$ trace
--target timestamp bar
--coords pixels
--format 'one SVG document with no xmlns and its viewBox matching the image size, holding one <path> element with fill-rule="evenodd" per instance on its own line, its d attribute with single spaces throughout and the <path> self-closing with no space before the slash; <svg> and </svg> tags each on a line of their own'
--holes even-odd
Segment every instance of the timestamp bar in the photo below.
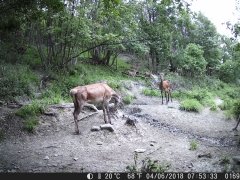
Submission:
<svg viewBox="0 0 240 180">
<path fill-rule="evenodd" d="M 131 173 L 107 172 L 101 173 L 90 172 L 88 173 L 0 173 L 0 179 L 5 179 L 17 177 L 18 178 L 23 178 L 24 180 L 31 179 L 31 180 L 36 177 L 39 178 L 48 178 L 53 179 L 58 178 L 65 179 L 65 178 L 73 180 L 75 179 L 80 180 L 155 180 L 153 179 L 160 180 L 240 180 L 240 172 L 223 173 L 219 173 L 191 172 L 178 172 L 156 173 L 143 173 L 139 172 Z"/>
</svg>

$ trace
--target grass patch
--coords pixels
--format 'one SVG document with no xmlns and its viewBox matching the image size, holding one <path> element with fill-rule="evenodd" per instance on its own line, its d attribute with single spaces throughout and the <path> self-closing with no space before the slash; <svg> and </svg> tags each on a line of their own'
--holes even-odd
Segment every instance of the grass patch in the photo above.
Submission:
<svg viewBox="0 0 240 180">
<path fill-rule="evenodd" d="M 189 150 L 192 150 L 193 151 L 197 149 L 198 145 L 197 141 L 196 140 L 192 140 L 190 143 L 190 146 Z"/>
<path fill-rule="evenodd" d="M 16 115 L 21 117 L 24 118 L 30 117 L 33 116 L 37 116 L 44 112 L 44 106 L 41 104 L 35 101 L 36 102 L 31 103 L 33 104 L 26 105 L 17 110 L 16 114 L 15 112 Z"/>
<path fill-rule="evenodd" d="M 155 96 L 160 97 L 161 95 L 160 91 L 155 89 L 152 89 L 146 88 L 142 90 L 142 93 L 146 96 Z"/>
<path fill-rule="evenodd" d="M 213 104 L 210 108 L 211 111 L 217 111 L 217 107 L 218 108 L 216 104 Z"/>
<path fill-rule="evenodd" d="M 33 132 L 35 128 L 39 123 L 37 117 L 35 116 L 30 117 L 28 116 L 24 121 L 23 129 L 31 133 L 33 133 Z"/>
<path fill-rule="evenodd" d="M 154 172 L 163 173 L 167 171 L 170 167 L 170 164 L 165 164 L 161 163 L 157 160 L 153 160 L 148 157 L 146 157 L 143 161 L 142 159 L 142 163 L 141 167 L 138 167 L 138 153 L 135 152 L 134 155 L 134 165 L 130 165 L 126 167 L 127 171 L 134 173 L 139 172 L 145 173 L 148 172 Z"/>
<path fill-rule="evenodd" d="M 127 95 L 123 97 L 123 102 L 126 104 L 131 104 L 135 97 L 131 95 Z"/>
<path fill-rule="evenodd" d="M 196 112 L 200 112 L 202 108 L 202 105 L 195 99 L 185 99 L 187 100 L 183 100 L 180 104 L 180 110 L 191 111 Z"/>
</svg>

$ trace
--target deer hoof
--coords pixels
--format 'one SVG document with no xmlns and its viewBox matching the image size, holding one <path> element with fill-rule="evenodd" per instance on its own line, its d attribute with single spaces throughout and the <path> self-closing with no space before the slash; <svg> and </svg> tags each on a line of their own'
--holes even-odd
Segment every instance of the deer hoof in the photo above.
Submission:
<svg viewBox="0 0 240 180">
<path fill-rule="evenodd" d="M 80 135 L 81 133 L 78 131 L 76 131 L 72 134 L 76 135 Z"/>
</svg>

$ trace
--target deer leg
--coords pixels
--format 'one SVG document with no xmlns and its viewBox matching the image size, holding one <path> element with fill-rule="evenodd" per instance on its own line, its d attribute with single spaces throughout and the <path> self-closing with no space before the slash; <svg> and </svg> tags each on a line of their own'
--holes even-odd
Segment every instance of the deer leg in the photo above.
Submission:
<svg viewBox="0 0 240 180">
<path fill-rule="evenodd" d="M 109 123 L 112 124 L 110 114 L 109 108 L 109 104 L 107 102 L 106 109 Z"/>
<path fill-rule="evenodd" d="M 238 117 L 238 121 L 236 125 L 232 130 L 237 131 L 237 128 L 240 122 L 240 114 Z"/>
<path fill-rule="evenodd" d="M 163 103 L 163 91 L 161 91 L 162 101 L 162 105 Z"/>
<path fill-rule="evenodd" d="M 172 102 L 171 90 L 169 90 L 169 93 L 171 101 Z"/>
<path fill-rule="evenodd" d="M 102 107 L 103 109 L 104 121 L 106 123 L 107 123 L 106 116 L 106 110 L 104 102 Z"/>
<path fill-rule="evenodd" d="M 166 104 L 168 104 L 168 98 L 166 90 L 165 92 Z"/>
<path fill-rule="evenodd" d="M 78 121 L 77 121 L 79 113 L 80 114 L 82 107 L 82 106 L 78 107 L 75 107 L 73 114 L 74 118 L 75 126 L 75 132 L 76 134 L 80 134 L 78 126 Z"/>
</svg>

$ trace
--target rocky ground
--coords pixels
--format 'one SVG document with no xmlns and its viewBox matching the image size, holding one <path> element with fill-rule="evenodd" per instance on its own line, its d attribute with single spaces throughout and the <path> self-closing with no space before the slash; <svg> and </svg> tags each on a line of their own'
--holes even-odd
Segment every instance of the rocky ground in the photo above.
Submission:
<svg viewBox="0 0 240 180">
<path fill-rule="evenodd" d="M 0 110 L 1 116 L 0 123 L 3 137 L 0 143 L 0 172 L 127 172 L 126 166 L 134 165 L 134 156 L 137 157 L 137 166 L 140 170 L 143 161 L 148 157 L 153 160 L 157 160 L 161 166 L 166 167 L 166 171 L 175 172 L 216 172 L 231 171 L 233 167 L 232 157 L 240 155 L 239 147 L 239 132 L 234 132 L 230 130 L 236 125 L 236 121 L 226 119 L 222 111 L 218 110 L 213 112 L 206 108 L 199 113 L 186 112 L 179 110 L 179 102 L 175 100 L 167 105 L 162 105 L 160 98 L 144 96 L 141 92 L 143 85 L 134 82 L 130 82 L 129 91 L 135 95 L 136 99 L 129 105 L 125 105 L 123 109 L 119 109 L 116 117 L 112 120 L 113 124 L 113 132 L 106 130 L 91 131 L 93 126 L 99 126 L 104 124 L 102 112 L 96 113 L 86 118 L 82 118 L 94 112 L 85 108 L 85 113 L 81 113 L 79 118 L 82 119 L 79 123 L 80 135 L 74 135 L 73 110 L 71 103 L 69 107 L 53 106 L 48 109 L 51 113 L 40 116 L 40 123 L 33 134 L 22 131 L 22 120 L 18 117 L 14 116 L 15 109 L 1 106 Z M 125 123 L 127 119 L 133 120 L 135 127 Z M 196 146 L 196 150 L 189 149 L 194 145 Z M 221 100 L 216 99 L 216 103 L 221 103 Z"/>
</svg>

